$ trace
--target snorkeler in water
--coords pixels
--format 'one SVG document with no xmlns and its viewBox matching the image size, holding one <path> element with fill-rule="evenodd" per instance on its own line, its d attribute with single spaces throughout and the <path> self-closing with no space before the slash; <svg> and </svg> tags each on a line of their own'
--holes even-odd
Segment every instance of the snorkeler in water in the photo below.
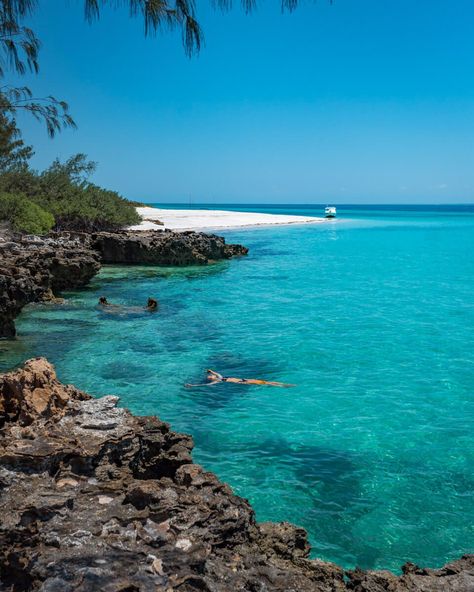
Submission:
<svg viewBox="0 0 474 592">
<path fill-rule="evenodd" d="M 156 311 L 158 308 L 158 302 L 156 299 L 152 298 L 148 298 L 146 309 L 148 311 Z"/>
<path fill-rule="evenodd" d="M 136 306 L 126 306 L 115 304 L 110 303 L 105 296 L 101 296 L 98 301 L 98 305 L 103 308 L 106 308 L 108 312 L 121 315 L 141 313 L 144 310 L 152 312 L 158 310 L 158 302 L 156 299 L 149 297 L 146 305 L 143 310 L 143 308 Z"/>
<path fill-rule="evenodd" d="M 229 377 L 225 377 L 218 373 L 208 368 L 207 373 L 207 382 L 202 384 L 185 384 L 186 387 L 191 387 L 210 386 L 219 383 L 227 382 L 228 383 L 251 385 L 262 385 L 280 387 L 292 387 L 296 385 L 258 379 L 252 379 Z"/>
<path fill-rule="evenodd" d="M 121 305 L 110 303 L 105 296 L 101 296 L 98 301 L 98 308 L 102 310 L 105 313 L 113 315 L 121 314 L 124 309 L 125 308 Z"/>
</svg>

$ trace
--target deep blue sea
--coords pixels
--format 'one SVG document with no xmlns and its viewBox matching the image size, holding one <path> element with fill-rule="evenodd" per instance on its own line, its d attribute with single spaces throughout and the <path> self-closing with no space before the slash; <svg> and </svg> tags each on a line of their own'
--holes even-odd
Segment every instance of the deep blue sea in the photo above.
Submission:
<svg viewBox="0 0 474 592">
<path fill-rule="evenodd" d="M 338 206 L 338 220 L 324 224 L 225 231 L 226 239 L 249 246 L 250 256 L 202 268 L 106 267 L 85 291 L 68 293 L 65 305 L 29 305 L 18 319 L 18 340 L 0 343 L 0 369 L 11 368 L 31 356 L 45 355 L 55 364 L 60 378 L 96 395 L 119 394 L 123 405 L 140 414 L 157 414 L 178 430 L 192 433 L 196 441 L 195 459 L 252 502 L 259 520 L 287 520 L 307 528 L 315 556 L 351 567 L 396 569 L 407 560 L 434 567 L 474 549 L 474 206 L 383 206 Z M 225 384 L 187 390 L 182 383 L 204 381 L 206 367 L 230 376 L 263 378 L 297 384 L 290 389 Z M 143 306 L 148 296 L 158 297 L 161 309 L 155 315 L 136 309 L 112 315 L 95 307 L 100 294 L 125 307 Z M 241 206 L 234 209 L 321 216 L 322 206 Z"/>
</svg>

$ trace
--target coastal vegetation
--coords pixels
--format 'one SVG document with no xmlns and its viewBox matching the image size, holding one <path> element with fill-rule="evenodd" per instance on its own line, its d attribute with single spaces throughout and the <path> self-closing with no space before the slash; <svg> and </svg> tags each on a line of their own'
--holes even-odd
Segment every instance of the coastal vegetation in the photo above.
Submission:
<svg viewBox="0 0 474 592">
<path fill-rule="evenodd" d="M 0 221 L 6 222 L 12 230 L 27 233 L 44 234 L 51 230 L 113 230 L 141 221 L 133 204 L 115 192 L 104 189 L 90 182 L 88 178 L 97 166 L 82 154 L 74 155 L 63 163 L 56 159 L 45 171 L 37 171 L 30 166 L 29 162 L 34 153 L 32 147 L 25 144 L 15 116 L 22 112 L 28 112 L 45 123 L 50 138 L 65 127 L 75 127 L 75 123 L 69 114 L 67 104 L 52 96 L 36 98 L 28 87 L 20 87 L 6 83 L 0 86 Z M 4 80 L 9 73 L 18 76 L 30 72 L 37 73 L 39 69 L 38 56 L 40 43 L 32 30 L 22 24 L 24 19 L 38 6 L 33 0 L 0 0 L 0 78 Z"/>
<path fill-rule="evenodd" d="M 45 171 L 37 171 L 30 167 L 29 162 L 34 153 L 32 147 L 25 145 L 16 121 L 17 114 L 26 112 L 45 124 L 48 135 L 52 137 L 62 129 L 76 127 L 66 102 L 52 96 L 36 97 L 29 87 L 9 83 L 6 79 L 11 76 L 15 79 L 27 73 L 38 73 L 40 42 L 34 31 L 24 25 L 25 21 L 40 5 L 36 0 L 0 0 L 0 79 L 4 82 L 0 87 L 0 219 L 15 231 L 45 235 L 50 229 L 88 231 L 115 230 L 125 226 L 141 222 L 133 203 L 125 199 L 115 192 L 101 188 L 87 180 L 97 166 L 82 154 L 73 156 L 63 163 L 56 159 Z M 168 25 L 182 25 L 187 47 L 200 45 L 197 24 L 192 17 L 192 5 L 185 0 L 180 0 L 172 11 L 162 3 L 130 1 L 131 14 L 143 13 L 146 33 L 157 28 L 165 18 Z M 86 19 L 91 20 L 99 16 L 99 3 L 93 0 L 85 0 Z"/>
<path fill-rule="evenodd" d="M 116 192 L 104 189 L 87 180 L 96 168 L 96 163 L 88 160 L 85 154 L 76 154 L 62 163 L 57 159 L 45 170 L 40 172 L 31 168 L 29 161 L 34 153 L 33 148 L 25 144 L 15 120 L 4 113 L 0 113 L 0 220 L 8 223 L 13 231 L 37 234 L 44 234 L 52 230 L 74 230 L 83 231 L 112 230 L 141 222 L 133 203 L 123 198 Z"/>
<path fill-rule="evenodd" d="M 88 181 L 88 176 L 96 169 L 96 163 L 87 160 L 85 154 L 78 154 L 63 162 L 56 160 L 46 170 L 39 172 L 25 165 L 11 167 L 0 174 L 0 219 L 9 223 L 14 230 L 29 233 L 44 234 L 51 230 L 68 230 L 85 231 L 114 230 L 140 222 L 140 218 L 136 211 L 134 204 L 113 191 L 104 189 Z"/>
<path fill-rule="evenodd" d="M 50 231 L 53 227 L 55 221 L 53 216 L 35 203 L 28 199 L 22 195 L 18 195 L 6 193 L 0 193 L 0 220 L 8 222 L 13 230 L 17 232 L 25 232 L 31 234 L 43 235 Z"/>
<path fill-rule="evenodd" d="M 88 160 L 85 154 L 77 154 L 62 162 L 56 159 L 46 170 L 39 172 L 29 166 L 29 160 L 34 153 L 32 147 L 25 145 L 15 121 L 0 113 L 0 220 L 8 223 L 14 231 L 38 234 L 44 234 L 51 230 L 76 230 L 81 231 L 114 230 L 141 221 L 132 202 L 128 201 L 115 192 L 104 189 L 87 180 L 96 168 L 96 163 Z"/>
<path fill-rule="evenodd" d="M 48 135 L 53 138 L 61 129 L 77 127 L 67 103 L 52 96 L 36 96 L 29 87 L 16 85 L 16 80 L 27 73 L 38 74 L 39 67 L 40 40 L 32 29 L 24 24 L 41 6 L 40 0 L 0 0 L 0 112 L 0 221 L 5 221 L 16 231 L 43 234 L 52 229 L 89 231 L 102 230 L 114 230 L 140 221 L 133 204 L 115 192 L 101 188 L 86 179 L 95 169 L 95 164 L 86 160 L 85 155 L 79 154 L 62 163 L 57 160 L 45 171 L 37 172 L 27 164 L 33 153 L 32 148 L 24 144 L 16 122 L 19 113 L 28 113 L 45 124 Z M 88 0 L 83 1 L 86 21 L 96 21 L 106 7 L 113 9 L 128 8 L 132 17 L 143 19 L 145 36 L 155 34 L 166 28 L 181 32 L 184 49 L 188 56 L 200 50 L 203 40 L 202 30 L 196 18 L 195 3 L 190 0 Z M 282 0 L 282 8 L 292 11 L 296 6 L 296 0 Z M 254 0 L 241 0 L 245 11 L 250 12 L 254 6 Z M 218 0 L 216 4 L 220 9 L 230 9 L 230 0 Z"/>
</svg>

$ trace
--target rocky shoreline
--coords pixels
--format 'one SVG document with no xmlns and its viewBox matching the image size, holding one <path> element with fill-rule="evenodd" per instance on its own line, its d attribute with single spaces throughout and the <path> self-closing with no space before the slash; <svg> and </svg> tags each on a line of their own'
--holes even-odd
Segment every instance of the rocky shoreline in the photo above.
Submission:
<svg viewBox="0 0 474 592">
<path fill-rule="evenodd" d="M 60 384 L 51 365 L 43 358 L 26 361 L 24 368 L 0 376 L 0 589 L 12 592 L 35 591 L 51 592 L 92 591 L 113 592 L 197 592 L 284 592 L 341 592 L 349 590 L 360 592 L 465 592 L 474 590 L 474 555 L 466 556 L 439 569 L 425 569 L 406 563 L 400 577 L 385 571 L 344 571 L 334 564 L 308 559 L 310 549 L 304 530 L 286 523 L 257 523 L 249 502 L 237 496 L 213 474 L 192 462 L 192 437 L 174 432 L 156 417 L 137 417 L 117 406 L 118 398 L 111 396 L 95 399 L 72 386 Z"/>
<path fill-rule="evenodd" d="M 249 249 L 241 245 L 226 243 L 224 238 L 217 235 L 191 231 L 176 232 L 168 230 L 157 231 L 124 231 L 111 233 L 103 232 L 90 235 L 90 247 L 99 253 L 103 263 L 116 264 L 146 264 L 180 266 L 193 265 L 205 265 L 217 261 L 247 254 Z"/>
<path fill-rule="evenodd" d="M 122 231 L 113 233 L 105 232 L 92 234 L 64 232 L 51 234 L 46 238 L 17 236 L 0 236 L 0 337 L 14 337 L 16 333 L 14 320 L 27 303 L 52 300 L 62 291 L 84 287 L 99 270 L 102 264 L 147 264 L 180 266 L 185 265 L 204 265 L 220 260 L 247 254 L 248 249 L 240 245 L 226 244 L 225 239 L 219 236 L 197 232 L 147 231 Z"/>
<path fill-rule="evenodd" d="M 401 577 L 386 571 L 345 571 L 335 564 L 309 559 L 310 548 L 304 530 L 290 524 L 257 523 L 249 502 L 234 495 L 230 488 L 192 461 L 192 437 L 171 431 L 170 426 L 154 417 L 136 417 L 117 406 L 118 398 L 109 396 L 97 399 L 58 381 L 53 368 L 44 358 L 27 361 L 22 369 L 0 376 L 0 590 L 15 592 L 37 591 L 52 592 L 87 591 L 122 592 L 199 592 L 270 592 L 340 592 L 351 590 L 358 592 L 474 592 L 474 555 L 466 556 L 439 569 L 425 569 L 406 563 Z M 64 290 L 84 287 L 105 263 L 175 265 L 202 265 L 247 253 L 245 246 L 227 245 L 222 237 L 196 232 L 123 232 L 113 233 L 55 233 L 46 238 L 9 236 L 0 241 L 0 337 L 15 336 L 14 319 L 28 302 L 52 301 Z"/>
</svg>

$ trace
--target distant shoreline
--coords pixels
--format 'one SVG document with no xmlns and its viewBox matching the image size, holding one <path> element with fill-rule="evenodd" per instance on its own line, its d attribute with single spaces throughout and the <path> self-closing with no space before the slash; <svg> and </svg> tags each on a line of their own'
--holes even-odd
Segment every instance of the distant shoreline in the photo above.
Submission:
<svg viewBox="0 0 474 592">
<path fill-rule="evenodd" d="M 312 224 L 326 222 L 325 218 L 319 217 L 249 212 L 239 212 L 227 210 L 183 209 L 163 209 L 146 206 L 135 208 L 142 219 L 142 223 L 130 227 L 131 230 L 161 230 L 165 229 L 176 230 L 203 230 L 266 226 L 298 224 Z"/>
</svg>

